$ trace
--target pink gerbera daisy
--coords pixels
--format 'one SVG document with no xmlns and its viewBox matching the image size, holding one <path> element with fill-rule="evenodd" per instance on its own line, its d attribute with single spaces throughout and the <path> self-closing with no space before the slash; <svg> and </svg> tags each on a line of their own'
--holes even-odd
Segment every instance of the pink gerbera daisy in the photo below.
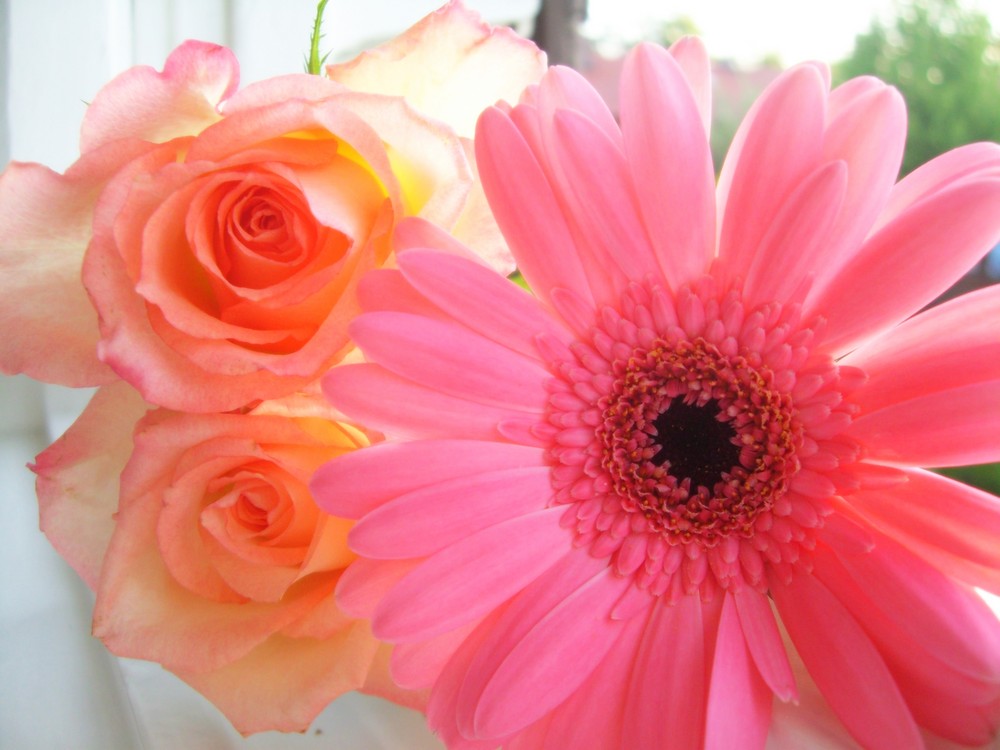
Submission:
<svg viewBox="0 0 1000 750">
<path fill-rule="evenodd" d="M 763 94 L 739 130 L 716 187 L 707 137 L 709 86 L 707 57 L 699 42 L 687 39 L 671 50 L 641 45 L 627 59 L 622 79 L 620 127 L 593 89 L 570 70 L 555 68 L 515 106 L 490 109 L 480 118 L 475 149 L 488 198 L 534 297 L 457 252 L 453 242 L 420 224 L 402 227 L 398 270 L 375 271 L 362 286 L 364 313 L 350 329 L 368 363 L 335 369 L 324 384 L 336 407 L 395 440 L 336 459 L 317 474 L 313 488 L 328 511 L 359 520 L 348 541 L 360 555 L 337 589 L 343 608 L 372 618 L 375 635 L 394 643 L 393 675 L 404 687 L 430 687 L 429 722 L 451 748 L 762 748 L 774 698 L 794 702 L 797 691 L 789 659 L 800 659 L 833 711 L 862 746 L 915 749 L 934 736 L 971 746 L 990 741 L 1000 718 L 1000 624 L 972 587 L 1000 592 L 1000 505 L 995 497 L 918 468 L 1000 460 L 1000 286 L 920 312 L 1000 239 L 1000 146 L 979 143 L 948 153 L 894 185 L 903 147 L 906 111 L 897 92 L 871 77 L 830 89 L 827 69 L 809 63 L 786 72 Z"/>
</svg>

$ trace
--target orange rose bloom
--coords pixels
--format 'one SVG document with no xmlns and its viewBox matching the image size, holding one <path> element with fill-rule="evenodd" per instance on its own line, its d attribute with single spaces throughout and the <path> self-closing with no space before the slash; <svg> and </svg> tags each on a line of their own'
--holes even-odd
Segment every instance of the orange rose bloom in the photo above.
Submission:
<svg viewBox="0 0 1000 750">
<path fill-rule="evenodd" d="M 515 96 L 543 73 L 544 55 L 508 29 L 491 29 L 456 1 L 438 11 L 395 40 L 329 72 L 329 77 L 300 74 L 277 77 L 238 89 L 238 64 L 229 49 L 200 42 L 185 42 L 170 55 L 161 73 L 147 67 L 131 68 L 104 87 L 88 107 L 81 131 L 81 158 L 61 176 L 38 164 L 13 163 L 0 180 L 0 319 L 9 333 L 0 344 L 0 369 L 67 385 L 101 385 L 119 377 L 131 383 L 149 403 L 190 412 L 228 411 L 291 394 L 316 380 L 350 348 L 346 325 L 357 312 L 356 285 L 361 274 L 390 260 L 394 229 L 403 218 L 415 217 L 457 235 L 498 271 L 514 270 L 510 257 L 481 193 L 469 139 L 476 114 L 499 98 Z"/>
<path fill-rule="evenodd" d="M 369 443 L 355 428 L 313 415 L 297 417 L 271 413 L 197 415 L 148 408 L 131 387 L 120 383 L 102 388 L 73 427 L 35 460 L 42 529 L 56 548 L 97 593 L 93 632 L 117 655 L 157 661 L 203 693 L 244 733 L 266 730 L 302 731 L 333 698 L 358 688 L 416 706 L 423 697 L 394 690 L 367 623 L 341 613 L 332 594 L 343 570 L 354 558 L 345 541 L 352 522 L 325 514 L 315 504 L 307 486 L 314 469 L 324 462 Z"/>
</svg>

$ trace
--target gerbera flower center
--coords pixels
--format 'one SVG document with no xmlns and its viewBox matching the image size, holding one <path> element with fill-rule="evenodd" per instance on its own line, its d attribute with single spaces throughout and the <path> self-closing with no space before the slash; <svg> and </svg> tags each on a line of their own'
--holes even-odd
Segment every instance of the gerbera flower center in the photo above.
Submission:
<svg viewBox="0 0 1000 750">
<path fill-rule="evenodd" d="M 735 434 L 731 426 L 720 413 L 718 402 L 711 398 L 706 404 L 699 406 L 675 400 L 654 420 L 652 437 L 659 450 L 651 459 L 655 465 L 660 466 L 666 463 L 671 474 L 679 480 L 689 479 L 692 486 L 711 488 L 739 461 L 739 449 L 733 441 Z"/>
<path fill-rule="evenodd" d="M 630 287 L 619 306 L 602 308 L 590 340 L 578 340 L 569 359 L 550 363 L 556 374 L 549 403 L 549 422 L 556 431 L 549 451 L 556 502 L 569 504 L 564 524 L 575 529 L 576 542 L 656 594 L 750 585 L 765 589 L 767 566 L 785 576 L 815 544 L 815 533 L 829 509 L 835 486 L 821 473 L 854 460 L 857 446 L 834 438 L 850 421 L 853 409 L 842 396 L 851 382 L 826 355 L 813 355 L 814 327 L 801 323 L 797 307 L 773 304 L 746 311 L 736 291 L 718 297 L 708 279 L 698 288 L 681 288 L 675 295 L 658 287 Z"/>
<path fill-rule="evenodd" d="M 769 385 L 774 379 L 768 367 L 752 367 L 742 355 L 727 357 L 702 337 L 672 343 L 659 337 L 651 346 L 637 348 L 627 361 L 612 364 L 616 376 L 609 394 L 601 400 L 603 421 L 596 432 L 603 446 L 602 462 L 626 510 L 640 510 L 655 528 L 677 542 L 699 537 L 704 545 L 714 546 L 721 537 L 732 533 L 750 535 L 753 521 L 786 488 L 788 476 L 799 467 L 794 456 L 796 428 L 791 415 L 790 400 Z"/>
</svg>

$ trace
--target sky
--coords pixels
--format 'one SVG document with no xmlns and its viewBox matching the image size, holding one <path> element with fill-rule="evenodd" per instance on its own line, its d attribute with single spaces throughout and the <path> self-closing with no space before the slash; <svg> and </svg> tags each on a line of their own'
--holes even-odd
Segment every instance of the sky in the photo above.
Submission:
<svg viewBox="0 0 1000 750">
<path fill-rule="evenodd" d="M 805 0 L 589 0 L 588 34 L 597 38 L 607 37 L 635 40 L 665 21 L 685 15 L 694 22 L 713 57 L 734 59 L 739 62 L 753 63 L 770 54 L 776 54 L 784 65 L 789 65 L 808 60 L 836 61 L 847 56 L 852 49 L 856 35 L 867 31 L 875 14 L 887 14 L 892 8 L 892 0 L 837 0 L 833 2 Z M 1000 32 L 1000 0 L 964 0 L 963 5 L 987 12 L 995 32 Z"/>
</svg>

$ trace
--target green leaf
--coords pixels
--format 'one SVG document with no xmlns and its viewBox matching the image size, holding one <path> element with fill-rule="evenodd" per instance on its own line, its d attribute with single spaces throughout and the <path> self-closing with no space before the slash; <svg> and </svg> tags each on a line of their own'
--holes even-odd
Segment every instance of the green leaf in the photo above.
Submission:
<svg viewBox="0 0 1000 750">
<path fill-rule="evenodd" d="M 935 470 L 939 473 L 996 495 L 1000 496 L 1000 463 L 993 463 L 941 469 Z"/>
</svg>

